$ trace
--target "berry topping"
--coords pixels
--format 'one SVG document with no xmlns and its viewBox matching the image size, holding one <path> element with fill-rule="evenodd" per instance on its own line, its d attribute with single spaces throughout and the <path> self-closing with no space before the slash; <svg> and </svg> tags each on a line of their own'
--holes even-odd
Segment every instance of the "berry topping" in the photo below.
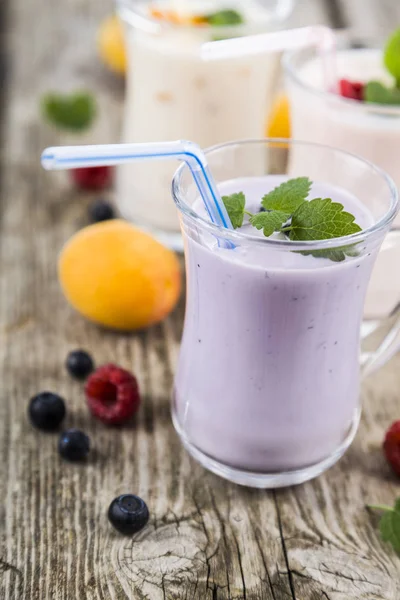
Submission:
<svg viewBox="0 0 400 600">
<path fill-rule="evenodd" d="M 29 417 L 32 424 L 39 429 L 47 431 L 52 431 L 57 429 L 63 420 L 66 412 L 64 400 L 59 395 L 46 391 L 38 394 L 31 399 L 28 411 Z"/>
<path fill-rule="evenodd" d="M 341 79 L 339 82 L 340 95 L 346 98 L 355 100 L 360 101 L 364 101 L 364 89 L 365 85 L 363 83 L 350 81 L 346 79 Z"/>
<path fill-rule="evenodd" d="M 80 430 L 76 429 L 70 429 L 63 432 L 60 437 L 58 449 L 61 456 L 65 459 L 71 461 L 80 461 L 86 458 L 90 450 L 90 441 L 88 436 Z"/>
<path fill-rule="evenodd" d="M 88 167 L 72 169 L 71 174 L 72 178 L 77 186 L 86 190 L 100 190 L 110 186 L 112 179 L 113 172 L 111 167 L 107 166 L 101 166 L 99 167 Z"/>
<path fill-rule="evenodd" d="M 383 448 L 386 458 L 396 474 L 400 476 L 400 421 L 395 421 L 392 425 L 388 430 L 385 437 Z"/>
<path fill-rule="evenodd" d="M 121 424 L 130 418 L 138 409 L 140 402 L 140 398 L 137 380 L 131 373 L 113 364 L 108 364 L 96 370 L 89 378 L 85 387 L 85 391 L 89 408 L 94 416 L 106 424 L 113 425 Z"/>
<path fill-rule="evenodd" d="M 149 513 L 147 505 L 140 497 L 130 494 L 124 494 L 114 499 L 110 505 L 108 512 L 108 518 L 111 524 L 121 533 L 125 535 L 132 535 L 144 528 L 148 521 L 149 517 Z"/>
<path fill-rule="evenodd" d="M 104 200 L 98 199 L 92 203 L 89 207 L 89 218 L 92 223 L 110 220 L 114 218 L 115 216 L 114 210 L 111 204 Z"/>
<path fill-rule="evenodd" d="M 82 350 L 77 350 L 69 353 L 66 360 L 66 367 L 71 376 L 75 377 L 77 379 L 84 379 L 92 372 L 94 368 L 94 364 L 92 358 L 86 351 Z"/>
</svg>

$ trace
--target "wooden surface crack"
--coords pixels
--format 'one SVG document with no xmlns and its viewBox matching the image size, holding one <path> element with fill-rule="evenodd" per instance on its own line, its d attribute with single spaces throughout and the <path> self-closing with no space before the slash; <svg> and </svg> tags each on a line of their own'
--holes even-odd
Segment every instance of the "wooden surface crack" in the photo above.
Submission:
<svg viewBox="0 0 400 600">
<path fill-rule="evenodd" d="M 279 504 L 277 499 L 277 495 L 274 489 L 272 493 L 273 495 L 277 517 L 279 531 L 282 548 L 282 550 L 284 557 L 287 573 L 289 583 L 290 591 L 292 595 L 292 600 L 296 600 L 295 590 L 294 583 L 291 570 L 290 569 L 289 560 L 283 530 L 280 511 Z"/>
<path fill-rule="evenodd" d="M 220 524 L 222 533 L 222 537 L 224 542 L 224 546 L 227 548 L 229 547 L 227 538 L 225 521 L 222 517 L 217 506 L 212 490 L 210 490 L 210 494 L 211 502 L 212 506 Z M 226 575 L 228 594 L 229 599 L 231 596 L 229 577 L 228 569 L 226 567 Z"/>
<path fill-rule="evenodd" d="M 259 536 L 254 526 L 255 525 L 252 525 L 254 536 L 255 542 L 259 551 L 264 569 L 265 569 L 265 573 L 267 577 L 267 581 L 272 595 L 272 600 L 276 600 L 276 596 L 275 593 L 274 588 L 266 560 L 264 554 L 259 538 Z"/>
<path fill-rule="evenodd" d="M 204 551 L 207 556 L 207 549 L 210 543 L 210 538 L 207 527 L 206 526 L 204 521 L 204 517 L 200 505 L 197 500 L 196 495 L 195 493 L 192 493 L 192 499 L 197 511 L 197 513 L 200 518 L 201 525 L 207 540 L 207 545 Z"/>
<path fill-rule="evenodd" d="M 242 561 L 241 553 L 238 541 L 235 535 L 233 533 L 233 538 L 235 543 L 240 572 L 241 575 L 243 596 L 242 595 L 243 600 L 246 600 L 247 596 L 246 590 L 246 586 L 243 568 Z"/>
<path fill-rule="evenodd" d="M 21 570 L 17 567 L 6 561 L 4 559 L 0 558 L 0 572 L 12 571 L 22 578 L 22 574 Z"/>
<path fill-rule="evenodd" d="M 367 584 L 374 587 L 380 587 L 380 584 L 373 582 L 370 581 L 366 578 L 359 578 L 351 576 L 346 575 L 337 571 L 331 570 L 326 567 L 326 565 L 321 565 L 325 567 L 326 568 L 319 568 L 318 570 L 319 572 L 328 574 L 338 578 L 348 580 L 354 583 L 358 582 L 359 583 Z"/>
</svg>

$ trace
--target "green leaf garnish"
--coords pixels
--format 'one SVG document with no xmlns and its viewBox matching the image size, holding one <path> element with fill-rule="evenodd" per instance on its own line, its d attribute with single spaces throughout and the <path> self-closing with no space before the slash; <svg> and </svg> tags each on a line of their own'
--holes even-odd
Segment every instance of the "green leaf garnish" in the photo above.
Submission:
<svg viewBox="0 0 400 600">
<path fill-rule="evenodd" d="M 91 126 L 96 114 L 96 105 L 95 100 L 92 94 L 83 92 L 79 92 L 71 95 L 64 95 L 53 93 L 48 93 L 43 97 L 41 102 L 43 114 L 50 123 L 62 129 L 77 131 L 83 131 Z"/>
<path fill-rule="evenodd" d="M 375 505 L 369 506 L 369 508 L 383 511 L 383 515 L 380 520 L 379 527 L 382 540 L 391 544 L 396 553 L 400 554 L 400 498 L 398 498 L 393 508 L 383 505 Z"/>
<path fill-rule="evenodd" d="M 293 241 L 316 241 L 347 236 L 361 231 L 361 227 L 355 223 L 355 217 L 343 209 L 343 205 L 328 198 L 319 198 L 307 201 L 307 197 L 311 188 L 312 182 L 306 177 L 299 177 L 284 182 L 263 197 L 262 202 L 265 212 L 260 212 L 253 214 L 246 210 L 246 200 L 243 192 L 236 193 L 222 197 L 224 204 L 234 228 L 236 229 L 242 226 L 245 214 L 249 215 L 249 223 L 259 230 L 263 230 L 264 236 L 269 237 L 275 232 L 283 233 Z M 335 262 L 341 262 L 347 257 L 353 257 L 358 256 L 355 243 L 335 248 L 319 250 L 301 251 L 300 254 L 329 259 Z"/>
<path fill-rule="evenodd" d="M 364 98 L 365 102 L 370 103 L 374 103 L 388 105 L 400 105 L 400 89 L 396 87 L 389 88 L 385 86 L 381 83 L 377 81 L 371 81 L 366 84 L 364 91 Z"/>
<path fill-rule="evenodd" d="M 238 192 L 240 193 L 235 193 L 229 196 L 223 196 L 222 199 L 231 221 L 234 229 L 241 227 L 243 223 L 244 214 L 245 206 L 245 196 L 243 192 Z"/>
<path fill-rule="evenodd" d="M 258 213 L 251 216 L 249 220 L 251 224 L 259 230 L 262 229 L 265 236 L 268 237 L 276 231 L 280 231 L 283 225 L 287 222 L 290 217 L 290 214 L 282 211 L 276 210 L 277 211 L 264 212 Z"/>
<path fill-rule="evenodd" d="M 354 221 L 355 217 L 344 210 L 344 206 L 340 203 L 334 202 L 329 198 L 322 199 L 318 198 L 308 202 L 304 202 L 297 208 L 293 214 L 290 229 L 290 239 L 294 241 L 321 240 L 335 238 L 350 235 L 362 230 Z"/>
<path fill-rule="evenodd" d="M 210 25 L 216 27 L 233 26 L 238 25 L 244 23 L 243 17 L 238 11 L 231 9 L 225 9 L 211 14 L 204 17 L 206 22 Z"/>
<path fill-rule="evenodd" d="M 394 77 L 396 81 L 398 86 L 400 87 L 400 29 L 398 29 L 392 33 L 387 42 L 384 49 L 384 64 L 389 73 Z"/>
<path fill-rule="evenodd" d="M 292 214 L 305 200 L 308 196 L 311 186 L 311 182 L 308 177 L 298 177 L 300 178 L 291 179 L 281 184 L 263 197 L 261 204 L 267 210 L 276 210 L 286 212 Z"/>
<path fill-rule="evenodd" d="M 334 262 L 340 262 L 344 261 L 347 256 L 351 257 L 355 257 L 359 255 L 358 251 L 355 249 L 355 245 L 354 244 L 335 248 L 316 250 L 310 251 L 301 251 L 300 253 L 305 256 L 311 255 L 316 258 L 325 258 L 333 261 Z"/>
</svg>

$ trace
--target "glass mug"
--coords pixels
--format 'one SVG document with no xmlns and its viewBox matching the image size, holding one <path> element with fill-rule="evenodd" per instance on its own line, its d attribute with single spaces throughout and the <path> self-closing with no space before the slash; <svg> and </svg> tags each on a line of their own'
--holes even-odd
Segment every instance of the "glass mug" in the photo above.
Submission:
<svg viewBox="0 0 400 600">
<path fill-rule="evenodd" d="M 128 62 L 126 94 L 122 141 L 127 142 L 167 141 L 173 139 L 189 139 L 205 147 L 235 139 L 264 136 L 266 119 L 279 67 L 278 55 L 245 57 L 207 63 L 201 59 L 200 50 L 203 43 L 219 36 L 237 36 L 277 29 L 291 11 L 293 0 L 248 0 L 238 9 L 248 16 L 249 22 L 231 27 L 187 26 L 151 18 L 150 9 L 155 0 L 117 0 L 118 11 L 124 23 Z M 117 205 L 123 216 L 152 231 L 161 241 L 178 250 L 182 250 L 182 241 L 177 213 L 168 193 L 174 169 L 167 161 L 156 164 L 132 164 L 119 166 L 117 172 Z M 226 8 L 224 0 L 213 1 L 211 11 Z M 205 10 L 210 9 L 210 3 L 204 2 Z"/>
<path fill-rule="evenodd" d="M 345 238 L 310 242 L 294 242 L 257 236 L 249 225 L 249 233 L 221 229 L 210 222 L 203 209 L 189 171 L 185 164 L 179 168 L 173 180 L 173 196 L 179 212 L 184 241 L 187 278 L 187 304 L 182 342 L 174 385 L 172 415 L 175 428 L 188 452 L 209 470 L 236 483 L 261 488 L 279 487 L 303 482 L 318 475 L 337 461 L 353 441 L 360 419 L 360 379 L 390 358 L 396 350 L 399 340 L 399 322 L 382 324 L 384 339 L 376 352 L 360 353 L 364 299 L 374 262 L 399 208 L 397 190 L 389 176 L 370 163 L 354 155 L 322 145 L 282 140 L 262 140 L 227 143 L 207 150 L 207 159 L 222 194 L 245 190 L 252 203 L 271 188 L 271 175 L 277 171 L 289 177 L 306 176 L 332 193 L 335 198 L 359 199 L 347 209 L 368 217 L 368 226 L 357 234 Z M 341 262 L 305 255 L 304 251 L 331 250 L 354 244 L 352 255 Z"/>
<path fill-rule="evenodd" d="M 324 91 L 322 77 L 322 60 L 316 49 L 303 49 L 285 54 L 283 60 L 286 86 L 290 101 L 292 134 L 294 139 L 327 144 L 364 157 L 385 170 L 393 179 L 400 190 L 400 174 L 398 152 L 400 145 L 400 106 L 381 105 L 359 102 L 345 98 L 337 94 Z M 393 265 L 400 263 L 400 245 L 395 245 L 378 258 L 366 302 L 366 314 L 371 318 L 381 318 L 395 309 L 398 301 L 399 290 L 391 276 Z M 382 64 L 382 51 L 370 48 L 344 48 L 337 52 L 337 69 L 339 78 L 345 78 L 358 82 L 361 73 L 364 80 L 372 79 L 385 81 L 385 74 Z M 400 216 L 394 222 L 394 227 L 400 230 Z"/>
</svg>

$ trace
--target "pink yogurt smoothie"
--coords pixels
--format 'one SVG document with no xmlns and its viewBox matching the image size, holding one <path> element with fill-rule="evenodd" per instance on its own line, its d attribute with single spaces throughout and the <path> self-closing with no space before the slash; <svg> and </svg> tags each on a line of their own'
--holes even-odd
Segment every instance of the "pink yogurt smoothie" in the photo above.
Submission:
<svg viewBox="0 0 400 600">
<path fill-rule="evenodd" d="M 301 468 L 317 463 L 332 454 L 346 437 L 359 412 L 359 355 L 360 327 L 366 290 L 377 249 L 373 248 L 340 263 L 291 252 L 276 251 L 261 245 L 247 243 L 232 250 L 219 247 L 211 236 L 203 233 L 198 241 L 186 236 L 187 302 L 184 331 L 174 390 L 174 419 L 190 444 L 220 463 L 244 470 L 268 473 Z M 247 208 L 255 212 L 262 196 L 286 178 L 279 176 L 232 180 L 220 186 L 221 194 L 245 191 Z M 363 228 L 371 225 L 372 217 L 357 199 L 342 190 L 316 182 L 309 197 L 329 197 L 344 204 Z M 242 231 L 255 235 L 255 229 L 244 224 Z M 204 212 L 199 203 L 197 212 Z"/>
</svg>

